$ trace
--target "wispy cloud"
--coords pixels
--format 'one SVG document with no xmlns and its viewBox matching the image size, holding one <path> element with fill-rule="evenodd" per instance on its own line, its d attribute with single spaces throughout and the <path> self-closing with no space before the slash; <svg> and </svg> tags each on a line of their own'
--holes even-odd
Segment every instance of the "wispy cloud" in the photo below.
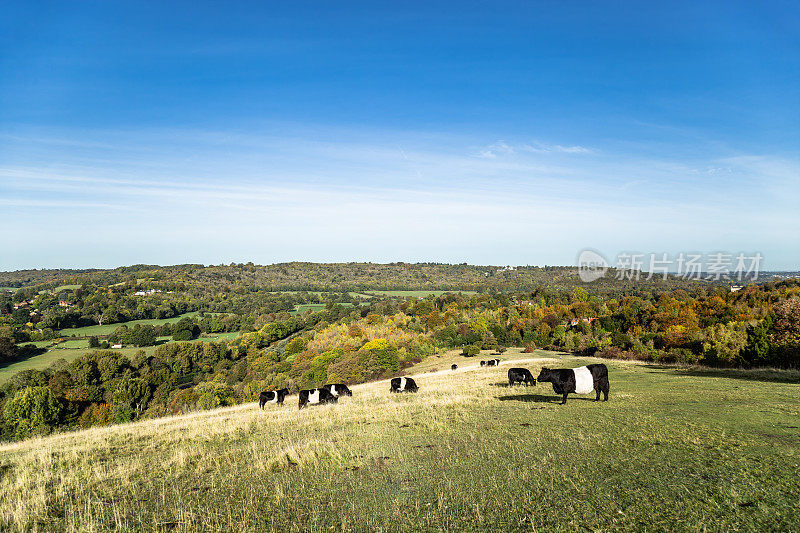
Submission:
<svg viewBox="0 0 800 533">
<path fill-rule="evenodd" d="M 502 140 L 499 140 L 478 151 L 479 157 L 495 159 L 499 156 L 523 153 L 550 154 L 591 154 L 596 153 L 596 150 L 578 145 L 567 146 L 556 144 L 551 144 L 540 142 L 514 144 L 512 145 Z"/>
<path fill-rule="evenodd" d="M 649 157 L 557 144 L 498 141 L 483 144 L 492 155 L 476 156 L 477 139 L 454 136 L 424 136 L 395 132 L 330 135 L 270 135 L 200 131 L 151 131 L 72 135 L 61 141 L 59 135 L 7 135 L 0 157 L 0 204 L 11 222 L 0 228 L 0 235 L 15 254 L 2 256 L 0 268 L 67 265 L 104 266 L 138 262 L 224 262 L 241 259 L 265 262 L 296 259 L 319 260 L 429 260 L 510 264 L 572 262 L 576 249 L 586 245 L 605 250 L 634 249 L 652 250 L 725 249 L 772 251 L 788 263 L 799 254 L 784 245 L 796 237 L 800 215 L 789 204 L 800 166 L 796 158 L 749 154 L 692 161 Z M 71 242 L 71 247 L 41 246 L 41 242 Z"/>
</svg>

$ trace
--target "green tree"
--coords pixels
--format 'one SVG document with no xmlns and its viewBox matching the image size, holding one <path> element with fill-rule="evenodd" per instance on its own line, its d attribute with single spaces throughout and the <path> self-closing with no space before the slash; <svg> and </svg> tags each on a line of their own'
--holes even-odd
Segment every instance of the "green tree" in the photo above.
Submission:
<svg viewBox="0 0 800 533">
<path fill-rule="evenodd" d="M 589 295 L 587 291 L 581 287 L 575 287 L 572 293 L 572 302 L 587 302 Z"/>
<path fill-rule="evenodd" d="M 126 342 L 138 347 L 150 346 L 154 345 L 157 339 L 157 331 L 155 327 L 151 325 L 136 325 L 133 329 L 129 331 L 126 337 Z"/>
<path fill-rule="evenodd" d="M 43 435 L 51 432 L 54 427 L 59 423 L 62 410 L 61 404 L 48 387 L 44 386 L 26 387 L 17 391 L 6 404 L 3 412 L 6 423 L 14 428 L 15 437 L 19 439 L 35 435 Z"/>
<path fill-rule="evenodd" d="M 770 340 L 770 331 L 774 320 L 772 315 L 768 315 L 766 318 L 755 325 L 749 326 L 746 331 L 746 344 L 742 354 L 745 362 L 750 365 L 767 364 L 772 357 L 772 346 Z"/>
</svg>

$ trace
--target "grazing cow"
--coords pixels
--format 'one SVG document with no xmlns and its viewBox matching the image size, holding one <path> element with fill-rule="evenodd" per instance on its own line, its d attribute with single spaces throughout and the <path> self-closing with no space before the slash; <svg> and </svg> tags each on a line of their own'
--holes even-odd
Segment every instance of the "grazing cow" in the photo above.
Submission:
<svg viewBox="0 0 800 533">
<path fill-rule="evenodd" d="M 299 409 L 303 408 L 307 405 L 316 405 L 328 403 L 337 403 L 339 399 L 328 390 L 324 388 L 316 388 L 318 389 L 302 390 L 299 393 Z"/>
<path fill-rule="evenodd" d="M 412 378 L 402 377 L 398 377 L 396 378 L 392 378 L 390 384 L 390 392 L 396 393 L 403 392 L 411 392 L 416 393 L 418 390 L 418 386 Z"/>
<path fill-rule="evenodd" d="M 536 385 L 536 381 L 529 370 L 524 368 L 510 368 L 508 371 L 509 386 L 512 386 L 516 383 L 525 383 L 526 386 L 531 385 Z"/>
<path fill-rule="evenodd" d="M 344 395 L 352 397 L 352 393 L 348 387 L 344 384 L 339 383 L 337 384 L 326 384 L 321 388 L 327 389 L 334 397 L 338 397 Z"/>
<path fill-rule="evenodd" d="M 265 404 L 269 403 L 273 403 L 282 406 L 285 398 L 289 393 L 288 389 L 284 388 L 279 390 L 271 391 L 264 391 L 260 393 L 259 404 L 260 409 L 263 409 Z"/>
<path fill-rule="evenodd" d="M 481 367 L 486 366 L 487 362 L 488 361 L 483 360 L 479 362 Z"/>
<path fill-rule="evenodd" d="M 455 371 L 458 368 L 457 364 L 452 364 L 451 366 L 451 370 Z"/>
<path fill-rule="evenodd" d="M 603 364 L 592 364 L 574 369 L 555 369 L 543 368 L 537 378 L 539 382 L 551 382 L 555 393 L 563 396 L 561 404 L 565 404 L 569 393 L 586 394 L 596 390 L 596 401 L 600 401 L 600 392 L 604 393 L 604 401 L 608 401 L 609 390 L 610 386 L 607 367 Z"/>
<path fill-rule="evenodd" d="M 486 365 L 489 366 L 499 366 L 500 362 L 500 359 L 491 359 L 487 361 L 486 360 Z"/>
</svg>

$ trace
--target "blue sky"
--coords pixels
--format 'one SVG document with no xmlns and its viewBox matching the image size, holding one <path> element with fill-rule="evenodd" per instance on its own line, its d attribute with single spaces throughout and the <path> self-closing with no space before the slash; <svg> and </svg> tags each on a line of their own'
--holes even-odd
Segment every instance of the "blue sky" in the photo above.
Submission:
<svg viewBox="0 0 800 533">
<path fill-rule="evenodd" d="M 796 2 L 252 2 L 6 2 L 0 18 L 0 207 L 2 211 L 0 269 L 43 267 L 102 267 L 136 263 L 328 261 L 433 261 L 490 264 L 572 264 L 581 248 L 593 247 L 611 258 L 619 252 L 762 252 L 767 269 L 800 269 L 800 8 Z"/>
</svg>

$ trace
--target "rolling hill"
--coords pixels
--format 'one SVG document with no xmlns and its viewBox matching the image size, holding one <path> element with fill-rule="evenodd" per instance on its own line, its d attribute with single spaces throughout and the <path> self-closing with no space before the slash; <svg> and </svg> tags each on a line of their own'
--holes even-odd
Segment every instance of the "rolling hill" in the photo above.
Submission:
<svg viewBox="0 0 800 533">
<path fill-rule="evenodd" d="M 797 530 L 800 526 L 800 429 L 800 388 L 796 373 L 696 370 L 609 360 L 612 399 L 600 404 L 575 395 L 562 407 L 549 385 L 508 388 L 505 375 L 512 361 L 535 372 L 543 365 L 573 367 L 593 360 L 549 352 L 523 353 L 515 349 L 506 353 L 499 369 L 479 368 L 478 358 L 462 358 L 454 352 L 430 358 L 411 370 L 421 388 L 417 395 L 390 395 L 386 381 L 353 386 L 354 396 L 336 404 L 297 411 L 295 395 L 283 406 L 260 411 L 252 404 L 45 437 L 0 446 L 0 527 L 10 530 L 339 531 L 474 530 L 490 531 L 663 530 Z M 462 367 L 451 373 L 450 362 Z"/>
</svg>

